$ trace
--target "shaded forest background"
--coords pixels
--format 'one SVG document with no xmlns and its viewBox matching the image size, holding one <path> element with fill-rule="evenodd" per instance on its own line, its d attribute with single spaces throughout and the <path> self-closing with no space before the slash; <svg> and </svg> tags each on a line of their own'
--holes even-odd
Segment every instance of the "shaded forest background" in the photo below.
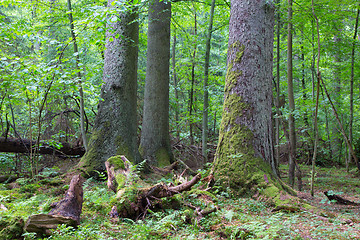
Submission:
<svg viewBox="0 0 360 240">
<path fill-rule="evenodd" d="M 86 136 L 91 136 L 102 84 L 106 23 L 118 21 L 116 15 L 107 8 L 105 1 L 73 1 L 69 11 L 69 1 L 39 1 L 23 2 L 7 0 L 1 2 L 0 13 L 0 72 L 0 130 L 3 137 L 33 140 L 35 144 L 48 144 L 60 149 L 65 142 L 77 147 L 83 144 L 80 125 L 81 92 L 83 92 Z M 204 75 L 205 47 L 211 2 L 181 1 L 172 3 L 171 34 L 170 101 L 170 132 L 172 145 L 175 150 L 176 157 L 185 152 L 189 164 L 199 169 L 207 160 L 211 161 L 216 146 L 222 110 L 223 92 L 226 70 L 226 60 L 230 6 L 228 1 L 216 1 L 211 44 L 209 79 L 206 89 L 209 93 L 208 145 L 210 150 L 204 156 L 200 156 L 204 99 Z M 289 137 L 288 122 L 289 116 L 295 116 L 296 158 L 299 163 L 311 163 L 315 138 L 314 119 L 316 88 L 316 77 L 317 41 L 316 24 L 309 1 L 298 1 L 293 4 L 293 40 L 292 44 L 294 108 L 289 107 L 287 60 L 288 1 L 279 1 L 276 14 L 276 29 L 274 45 L 274 118 L 275 138 L 278 162 L 287 162 L 289 154 Z M 320 65 L 323 80 L 339 115 L 346 134 L 354 146 L 358 146 L 359 132 L 359 56 L 356 52 L 360 38 L 355 29 L 358 1 L 315 1 L 315 10 L 320 23 L 321 60 Z M 348 167 L 352 160 L 328 99 L 321 87 L 318 118 L 319 144 L 316 165 L 328 166 L 332 165 Z M 138 125 L 141 127 L 146 70 L 147 26 L 147 2 L 137 2 L 139 10 L 139 26 L 138 95 L 137 99 Z M 35 174 L 40 170 L 38 164 L 49 159 L 31 152 L 27 155 L 0 153 L 0 170 Z M 73 19 L 73 35 L 69 20 L 70 12 Z M 352 50 L 355 50 L 353 69 L 351 60 Z M 75 39 L 78 49 L 74 50 L 73 46 Z"/>
</svg>

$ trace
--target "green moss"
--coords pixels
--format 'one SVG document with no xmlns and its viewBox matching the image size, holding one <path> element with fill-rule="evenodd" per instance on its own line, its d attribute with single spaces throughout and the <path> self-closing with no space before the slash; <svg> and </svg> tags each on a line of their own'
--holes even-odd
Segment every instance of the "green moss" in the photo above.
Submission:
<svg viewBox="0 0 360 240">
<path fill-rule="evenodd" d="M 215 195 L 207 191 L 206 191 L 200 189 L 194 188 L 189 191 L 183 193 L 184 196 L 196 195 L 196 196 L 200 195 L 204 195 L 210 197 L 212 201 L 216 202 L 218 199 Z"/>
<path fill-rule="evenodd" d="M 235 63 L 240 63 L 243 55 L 244 54 L 245 46 L 240 44 L 237 40 L 236 42 L 229 46 L 229 53 L 230 51 L 234 51 L 236 52 L 236 56 L 234 60 L 229 63 L 227 70 L 226 78 L 225 91 L 226 92 L 230 91 L 231 89 L 237 85 L 238 79 L 243 73 L 242 71 L 236 70 L 233 69 Z"/>
<path fill-rule="evenodd" d="M 21 186 L 19 190 L 20 193 L 35 193 L 41 186 L 38 184 L 29 184 L 27 185 Z"/>
<path fill-rule="evenodd" d="M 62 179 L 56 178 L 46 178 L 41 180 L 37 183 L 44 185 L 57 186 L 59 186 L 65 183 L 64 182 Z"/>
<path fill-rule="evenodd" d="M 126 157 L 130 162 L 135 163 L 135 160 L 133 154 L 130 152 L 128 147 L 125 141 L 121 136 L 117 136 L 116 139 L 117 152 L 115 153 L 118 155 L 122 155 L 126 156 Z"/>
<path fill-rule="evenodd" d="M 165 167 L 169 165 L 170 165 L 170 158 L 169 153 L 165 147 L 161 147 L 156 151 L 155 156 L 156 159 L 159 167 Z"/>
<path fill-rule="evenodd" d="M 122 174 L 117 174 L 115 178 L 116 180 L 117 186 L 117 190 L 119 190 L 125 186 L 126 182 L 126 177 Z"/>
<path fill-rule="evenodd" d="M 115 155 L 117 156 L 110 157 L 107 161 L 116 168 L 115 169 L 115 170 L 120 169 L 125 169 L 125 164 L 122 158 L 121 159 L 121 155 Z"/>
<path fill-rule="evenodd" d="M 1 217 L 0 220 L 0 239 L 20 239 L 23 233 L 24 222 L 22 218 L 18 217 L 11 218 L 9 217 Z"/>
<path fill-rule="evenodd" d="M 110 125 L 110 123 L 104 123 L 104 130 L 102 129 L 94 130 L 89 143 L 89 149 L 86 153 L 82 158 L 80 162 L 76 171 L 80 171 L 85 173 L 85 175 L 94 175 L 95 170 L 100 171 L 104 170 L 104 162 L 101 161 L 103 154 L 104 149 L 103 142 L 103 138 L 104 132 L 112 132 L 107 129 Z M 117 136 L 115 139 L 116 153 L 118 155 L 124 155 L 131 162 L 135 162 L 135 157 L 129 150 L 128 146 L 124 140 L 121 136 Z"/>
</svg>

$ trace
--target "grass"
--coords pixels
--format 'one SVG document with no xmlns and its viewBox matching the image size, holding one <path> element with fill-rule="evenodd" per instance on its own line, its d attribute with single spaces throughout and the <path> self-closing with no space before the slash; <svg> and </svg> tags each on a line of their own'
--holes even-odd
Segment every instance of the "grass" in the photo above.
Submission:
<svg viewBox="0 0 360 240">
<path fill-rule="evenodd" d="M 66 240 L 97 239 L 360 239 L 360 217 L 358 207 L 342 206 L 334 203 L 330 203 L 322 192 L 326 190 L 332 190 L 353 201 L 360 202 L 359 189 L 359 179 L 356 173 L 347 173 L 344 169 L 332 168 L 316 168 L 316 190 L 315 197 L 311 198 L 309 194 L 309 186 L 310 166 L 301 166 L 304 177 L 304 191 L 298 195 L 312 205 L 324 210 L 322 214 L 315 214 L 309 211 L 292 213 L 286 212 L 272 212 L 273 208 L 265 203 L 248 198 L 233 199 L 223 192 L 216 193 L 218 211 L 200 219 L 195 219 L 192 214 L 193 210 L 182 207 L 176 210 L 168 209 L 148 213 L 145 219 L 135 221 L 128 219 L 110 219 L 108 215 L 111 208 L 110 203 L 114 197 L 114 193 L 107 191 L 105 182 L 99 182 L 92 179 L 87 180 L 84 185 L 84 199 L 81 226 L 77 229 L 65 226 L 59 226 L 49 238 L 37 238 L 33 233 L 25 233 L 22 238 L 27 239 L 62 239 Z M 9 184 L 0 184 L 0 203 L 8 209 L 0 211 L 0 220 L 17 216 L 25 220 L 32 214 L 48 212 L 51 203 L 60 200 L 67 186 L 52 186 L 53 181 L 32 182 L 21 179 L 17 188 L 9 189 Z M 198 205 L 204 204 L 195 194 L 185 194 L 177 196 Z M 287 166 L 281 166 L 283 175 Z"/>
</svg>

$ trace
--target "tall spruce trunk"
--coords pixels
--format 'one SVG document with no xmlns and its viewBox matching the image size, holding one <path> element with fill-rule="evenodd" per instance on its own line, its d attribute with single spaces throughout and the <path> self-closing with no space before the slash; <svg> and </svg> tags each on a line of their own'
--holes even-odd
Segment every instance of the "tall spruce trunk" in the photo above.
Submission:
<svg viewBox="0 0 360 240">
<path fill-rule="evenodd" d="M 127 10 L 119 10 L 118 15 L 109 16 L 109 20 L 118 17 L 117 21 L 107 24 L 105 57 L 104 62 L 103 83 L 98 110 L 92 135 L 89 141 L 89 149 L 81 160 L 79 165 L 85 172 L 90 174 L 95 170 L 100 171 L 105 170 L 105 162 L 109 157 L 117 155 L 125 155 L 131 162 L 139 162 L 141 159 L 138 149 L 137 140 L 137 115 L 136 111 L 137 105 L 137 69 L 138 47 L 138 22 L 136 21 L 138 14 L 136 9 L 132 5 L 131 1 L 126 4 Z M 113 0 L 108 0 L 108 8 L 114 8 L 112 4 Z"/>
<path fill-rule="evenodd" d="M 213 171 L 217 184 L 235 189 L 237 194 L 254 194 L 260 185 L 267 189 L 277 182 L 277 167 L 273 155 L 272 116 L 272 79 L 273 45 L 274 7 L 271 1 L 244 1 L 232 0 L 231 5 L 231 15 L 229 25 L 229 35 L 227 69 L 224 104 L 218 144 Z M 265 195 L 271 195 L 267 190 L 263 190 Z"/>
<path fill-rule="evenodd" d="M 152 165 L 164 166 L 169 164 L 173 160 L 173 156 L 171 150 L 169 131 L 169 71 L 170 49 L 170 29 L 171 7 L 171 3 L 166 1 L 152 0 L 149 4 L 148 44 L 147 51 L 147 64 L 144 101 L 144 107 L 140 149 L 141 155 Z"/>
</svg>

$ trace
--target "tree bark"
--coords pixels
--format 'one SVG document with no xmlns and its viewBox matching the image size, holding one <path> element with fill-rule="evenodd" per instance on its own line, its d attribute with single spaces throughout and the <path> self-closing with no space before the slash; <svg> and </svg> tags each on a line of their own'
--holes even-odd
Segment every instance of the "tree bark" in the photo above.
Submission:
<svg viewBox="0 0 360 240">
<path fill-rule="evenodd" d="M 277 13 L 276 20 L 277 24 L 276 29 L 277 43 L 276 47 L 277 51 L 276 64 L 276 101 L 275 105 L 276 109 L 276 113 L 277 117 L 275 119 L 275 159 L 274 157 L 276 169 L 277 168 L 278 170 L 280 163 L 280 118 L 281 114 L 280 109 L 280 55 L 280 42 L 281 44 L 280 33 L 281 28 L 280 26 L 281 22 L 280 7 L 280 0 L 277 0 Z"/>
<path fill-rule="evenodd" d="M 210 60 L 211 38 L 212 34 L 213 18 L 215 6 L 215 0 L 212 0 L 210 14 L 209 24 L 207 36 L 206 41 L 205 64 L 204 65 L 204 95 L 203 112 L 202 133 L 202 154 L 204 158 L 205 162 L 208 160 L 207 154 L 208 130 L 208 109 L 209 105 L 208 94 L 208 86 L 209 70 Z"/>
<path fill-rule="evenodd" d="M 32 141 L 28 139 L 8 138 L 0 137 L 0 152 L 26 153 L 30 153 L 31 148 L 33 152 L 36 146 L 36 141 Z M 83 156 L 86 150 L 81 146 L 73 146 L 68 143 L 63 142 L 61 143 L 56 143 L 62 146 L 59 149 L 46 143 L 42 143 L 39 149 L 39 154 L 54 154 L 58 156 Z"/>
<path fill-rule="evenodd" d="M 147 51 L 147 65 L 145 86 L 143 120 L 140 147 L 140 151 L 142 155 L 152 165 L 165 166 L 174 160 L 171 150 L 169 131 L 169 71 L 170 49 L 170 33 L 171 3 L 166 1 L 152 0 L 149 4 L 148 46 Z"/>
<path fill-rule="evenodd" d="M 316 23 L 318 50 L 318 55 L 317 62 L 316 67 L 317 65 L 317 77 L 316 98 L 316 104 L 314 118 L 314 130 L 315 132 L 314 149 L 312 161 L 311 182 L 311 188 L 310 190 L 311 196 L 314 196 L 315 173 L 315 167 L 317 152 L 317 147 L 319 139 L 318 134 L 318 127 L 317 123 L 318 113 L 319 101 L 320 83 L 321 79 L 320 64 L 320 58 L 321 54 L 320 49 L 321 51 L 320 40 L 319 27 L 319 23 L 316 13 L 315 15 L 314 4 L 314 0 L 312 0 L 312 12 Z"/>
<path fill-rule="evenodd" d="M 137 91 L 137 71 L 138 49 L 138 31 L 137 10 L 133 5 L 131 0 L 122 6 L 128 9 L 119 9 L 117 15 L 109 16 L 106 35 L 106 45 L 103 78 L 103 83 L 99 105 L 92 136 L 89 141 L 89 149 L 79 163 L 79 167 L 88 174 L 96 174 L 94 170 L 101 171 L 105 170 L 105 162 L 109 157 L 121 154 L 126 156 L 131 162 L 140 162 L 141 157 L 138 151 L 137 138 L 137 101 L 136 97 Z M 113 0 L 108 0 L 108 7 L 114 9 Z"/>
<path fill-rule="evenodd" d="M 82 185 L 83 181 L 81 175 L 79 174 L 73 177 L 70 183 L 69 188 L 65 195 L 64 199 L 58 202 L 53 204 L 53 209 L 47 214 L 39 214 L 30 216 L 25 225 L 25 230 L 28 232 L 34 232 L 49 235 L 51 234 L 51 229 L 56 229 L 59 224 L 64 224 L 76 227 L 80 224 L 80 217 L 82 209 L 83 197 L 83 190 Z"/>
<path fill-rule="evenodd" d="M 270 186 L 278 181 L 276 176 L 277 170 L 273 155 L 272 119 L 272 76 L 274 9 L 273 3 L 268 1 L 242 1 L 232 0 L 231 5 L 231 15 L 229 25 L 229 42 L 224 104 L 218 144 L 213 170 L 215 179 L 220 185 L 234 189 L 237 195 L 254 194 L 259 185 Z"/>
<path fill-rule="evenodd" d="M 288 92 L 289 108 L 290 112 L 289 117 L 289 138 L 290 142 L 289 165 L 289 182 L 292 187 L 294 187 L 295 177 L 295 172 L 296 150 L 296 142 L 295 121 L 293 111 L 295 111 L 295 106 L 293 86 L 293 75 L 292 52 L 292 16 L 293 12 L 292 7 L 292 0 L 289 0 L 288 13 L 288 31 L 287 54 L 287 72 Z"/>
<path fill-rule="evenodd" d="M 355 21 L 355 28 L 354 32 L 352 48 L 351 55 L 351 66 L 350 85 L 350 105 L 349 134 L 349 141 L 352 146 L 353 143 L 353 126 L 354 110 L 354 106 L 353 108 L 354 102 L 353 98 L 354 92 L 354 72 L 356 43 L 356 39 L 358 27 L 360 9 L 360 5 L 358 6 L 357 15 Z M 352 155 L 351 157 L 351 152 L 349 149 L 348 159 L 348 163 L 350 162 L 351 162 Z M 347 165 L 347 170 L 349 170 L 348 168 L 348 164 Z"/>
</svg>

